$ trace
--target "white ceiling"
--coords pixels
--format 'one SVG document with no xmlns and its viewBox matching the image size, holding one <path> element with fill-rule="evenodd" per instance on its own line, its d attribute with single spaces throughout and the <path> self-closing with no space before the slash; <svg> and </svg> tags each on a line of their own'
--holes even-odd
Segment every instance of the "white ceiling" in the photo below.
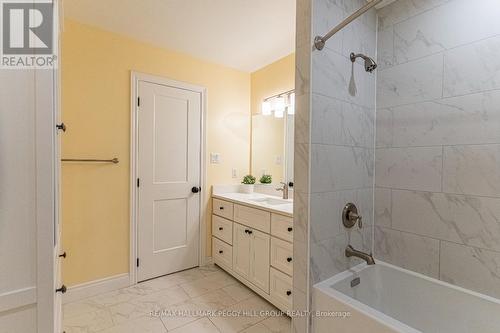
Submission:
<svg viewBox="0 0 500 333">
<path fill-rule="evenodd" d="M 162 47 L 181 52 L 212 62 L 250 72 L 269 64 L 293 52 L 295 47 L 295 0 L 65 0 L 64 5 L 65 15 L 70 18 Z"/>
</svg>

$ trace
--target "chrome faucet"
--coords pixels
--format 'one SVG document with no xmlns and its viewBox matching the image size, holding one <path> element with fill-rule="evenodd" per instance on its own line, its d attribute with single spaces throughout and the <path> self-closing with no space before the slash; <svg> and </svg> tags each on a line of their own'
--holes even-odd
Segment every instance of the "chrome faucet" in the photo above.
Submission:
<svg viewBox="0 0 500 333">
<path fill-rule="evenodd" d="M 288 199 L 289 197 L 289 185 L 287 183 L 281 182 L 279 183 L 283 185 L 284 186 L 276 189 L 278 191 L 282 191 L 283 193 L 283 199 Z"/>
<path fill-rule="evenodd" d="M 368 265 L 374 265 L 375 263 L 374 259 L 372 255 L 373 254 L 368 254 L 354 249 L 351 245 L 348 245 L 345 250 L 345 253 L 346 257 L 352 257 L 352 256 L 360 258 L 366 261 Z"/>
</svg>

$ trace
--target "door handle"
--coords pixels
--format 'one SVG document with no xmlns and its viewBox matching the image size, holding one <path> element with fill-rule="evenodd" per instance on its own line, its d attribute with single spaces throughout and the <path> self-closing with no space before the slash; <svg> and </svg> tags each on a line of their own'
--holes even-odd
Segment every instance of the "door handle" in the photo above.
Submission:
<svg viewBox="0 0 500 333">
<path fill-rule="evenodd" d="M 62 130 L 64 133 L 66 130 L 67 129 L 65 124 L 63 123 L 59 124 L 57 124 L 56 127 L 58 130 Z"/>
<path fill-rule="evenodd" d="M 289 296 L 293 293 L 289 290 L 287 292 L 286 290 L 286 295 Z"/>
<path fill-rule="evenodd" d="M 290 258 L 289 256 L 287 259 L 287 262 L 291 262 L 292 260 L 291 256 Z"/>
<path fill-rule="evenodd" d="M 64 251 L 61 255 L 60 253 L 58 257 L 61 258 L 66 258 L 67 257 L 67 253 L 65 252 Z"/>
<path fill-rule="evenodd" d="M 66 293 L 67 289 L 68 288 L 64 285 L 61 286 L 61 287 L 55 290 L 57 292 L 55 293 L 60 292 L 63 294 Z"/>
<path fill-rule="evenodd" d="M 287 231 L 288 229 L 288 232 L 292 232 L 293 230 L 293 228 L 292 227 L 288 227 Z"/>
<path fill-rule="evenodd" d="M 199 193 L 201 191 L 201 187 L 192 187 L 191 192 L 194 193 Z"/>
<path fill-rule="evenodd" d="M 219 230 L 222 231 L 223 229 L 223 227 L 219 227 Z"/>
</svg>

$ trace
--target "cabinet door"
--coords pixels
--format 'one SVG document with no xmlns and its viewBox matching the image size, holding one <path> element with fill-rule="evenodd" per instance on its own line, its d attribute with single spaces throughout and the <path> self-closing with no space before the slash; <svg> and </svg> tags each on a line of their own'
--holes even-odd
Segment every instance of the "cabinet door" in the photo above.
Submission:
<svg viewBox="0 0 500 333">
<path fill-rule="evenodd" d="M 250 275 L 250 259 L 251 237 L 248 231 L 250 229 L 234 222 L 233 227 L 233 268 L 234 272 L 235 272 L 243 277 L 248 279 Z"/>
<path fill-rule="evenodd" d="M 260 232 L 256 230 L 252 230 L 251 237 L 252 241 L 250 261 L 250 281 L 255 285 L 267 293 L 269 293 L 269 280 L 270 258 L 270 235 Z"/>
</svg>

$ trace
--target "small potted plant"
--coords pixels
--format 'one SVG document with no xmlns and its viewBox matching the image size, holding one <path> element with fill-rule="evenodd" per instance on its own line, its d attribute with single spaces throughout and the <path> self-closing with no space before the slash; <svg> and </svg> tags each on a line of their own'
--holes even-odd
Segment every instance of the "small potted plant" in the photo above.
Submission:
<svg viewBox="0 0 500 333">
<path fill-rule="evenodd" d="M 256 183 L 256 179 L 254 176 L 250 175 L 246 175 L 243 179 L 241 188 L 243 193 L 247 193 L 248 194 L 253 193 L 254 187 L 255 181 Z"/>
<path fill-rule="evenodd" d="M 260 181 L 261 184 L 271 184 L 272 182 L 272 176 L 270 175 L 265 174 L 261 176 Z"/>
</svg>

